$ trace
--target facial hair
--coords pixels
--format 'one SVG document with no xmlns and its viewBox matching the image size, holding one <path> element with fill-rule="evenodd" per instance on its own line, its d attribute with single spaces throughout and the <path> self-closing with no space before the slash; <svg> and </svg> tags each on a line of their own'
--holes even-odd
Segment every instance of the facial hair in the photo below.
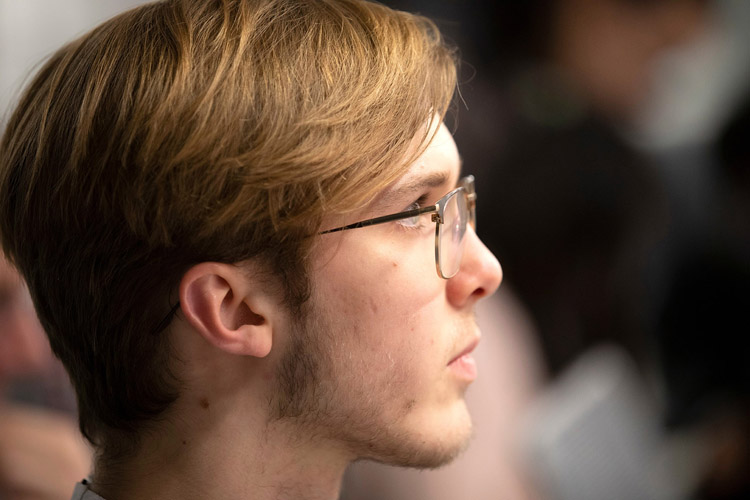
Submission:
<svg viewBox="0 0 750 500">
<path fill-rule="evenodd" d="M 271 400 L 271 420 L 290 424 L 300 439 L 317 439 L 321 446 L 336 446 L 353 459 L 369 459 L 391 465 L 420 468 L 435 468 L 449 463 L 465 449 L 470 434 L 456 438 L 451 437 L 452 428 L 438 431 L 445 439 L 438 442 L 425 442 L 412 431 L 399 423 L 413 410 L 411 405 L 404 405 L 390 423 L 383 423 L 382 408 L 402 395 L 398 385 L 370 383 L 360 377 L 354 377 L 346 370 L 337 367 L 336 360 L 348 354 L 351 344 L 341 340 L 352 332 L 336 326 L 334 312 L 316 303 L 314 296 L 296 314 L 290 333 L 290 341 L 276 372 L 276 391 Z"/>
</svg>

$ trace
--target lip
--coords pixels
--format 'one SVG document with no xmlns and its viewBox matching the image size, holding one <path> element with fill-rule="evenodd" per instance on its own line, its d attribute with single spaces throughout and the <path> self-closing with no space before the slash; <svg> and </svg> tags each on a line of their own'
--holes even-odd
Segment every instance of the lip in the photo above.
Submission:
<svg viewBox="0 0 750 500">
<path fill-rule="evenodd" d="M 462 357 L 466 355 L 470 354 L 474 351 L 478 344 L 480 340 L 479 335 L 470 342 L 468 344 L 462 351 L 448 362 L 448 366 L 449 365 L 455 362 Z"/>
<path fill-rule="evenodd" d="M 458 379 L 466 383 L 472 383 L 477 377 L 477 368 L 475 359 L 470 355 L 476 347 L 479 341 L 479 337 L 476 337 L 455 357 L 447 365 L 448 370 Z"/>
</svg>

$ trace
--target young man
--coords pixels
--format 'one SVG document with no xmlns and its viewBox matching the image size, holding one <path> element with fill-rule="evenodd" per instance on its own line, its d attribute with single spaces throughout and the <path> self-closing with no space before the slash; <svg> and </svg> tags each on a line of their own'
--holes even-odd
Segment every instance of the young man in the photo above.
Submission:
<svg viewBox="0 0 750 500">
<path fill-rule="evenodd" d="M 144 6 L 109 21 L 55 54 L 33 81 L 9 123 L 0 150 L 0 232 L 5 250 L 25 277 L 54 351 L 64 362 L 78 393 L 81 429 L 97 451 L 92 479 L 77 486 L 74 498 L 114 500 L 136 498 L 336 498 L 345 466 L 360 457 L 413 467 L 434 467 L 450 461 L 466 444 L 472 425 L 462 395 L 477 373 L 471 355 L 480 337 L 472 317 L 474 304 L 499 286 L 501 267 L 473 232 L 474 179 L 459 180 L 459 158 L 452 137 L 441 121 L 455 88 L 455 59 L 430 21 L 359 0 L 266 0 L 206 1 L 172 0 Z"/>
</svg>

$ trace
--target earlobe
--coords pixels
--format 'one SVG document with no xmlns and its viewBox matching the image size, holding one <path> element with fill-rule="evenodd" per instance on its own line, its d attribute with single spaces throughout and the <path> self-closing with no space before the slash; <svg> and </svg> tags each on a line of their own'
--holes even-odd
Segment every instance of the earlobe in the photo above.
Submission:
<svg viewBox="0 0 750 500">
<path fill-rule="evenodd" d="M 259 286 L 254 289 L 240 269 L 232 265 L 217 263 L 201 263 L 189 269 L 182 278 L 179 291 L 181 308 L 188 323 L 210 343 L 216 347 L 231 354 L 261 357 L 268 355 L 272 346 L 271 303 L 259 290 L 265 288 Z"/>
</svg>

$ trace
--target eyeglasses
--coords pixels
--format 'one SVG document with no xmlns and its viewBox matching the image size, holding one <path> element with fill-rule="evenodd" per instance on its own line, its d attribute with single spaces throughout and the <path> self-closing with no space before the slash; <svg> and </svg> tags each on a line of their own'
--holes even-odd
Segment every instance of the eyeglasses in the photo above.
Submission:
<svg viewBox="0 0 750 500">
<path fill-rule="evenodd" d="M 435 259 L 437 272 L 441 278 L 449 279 L 456 275 L 460 267 L 464 246 L 467 224 L 471 225 L 472 229 L 476 229 L 476 202 L 475 181 L 473 176 L 469 175 L 459 181 L 459 186 L 437 201 L 435 205 L 365 220 L 321 232 L 320 235 L 411 218 L 415 219 L 425 214 L 432 213 L 431 220 L 436 223 L 435 238 Z M 162 331 L 170 324 L 180 307 L 179 301 L 172 306 L 169 312 L 158 324 L 152 333 L 156 334 Z"/>
<path fill-rule="evenodd" d="M 432 213 L 432 221 L 436 223 L 435 238 L 435 255 L 436 267 L 438 274 L 441 278 L 448 279 L 454 276 L 459 270 L 463 253 L 467 224 L 476 229 L 476 197 L 474 177 L 470 175 L 459 181 L 459 186 L 437 201 L 435 205 L 365 220 L 321 232 L 320 234 L 325 234 L 374 225 L 411 218 L 416 218 L 424 214 Z"/>
</svg>

